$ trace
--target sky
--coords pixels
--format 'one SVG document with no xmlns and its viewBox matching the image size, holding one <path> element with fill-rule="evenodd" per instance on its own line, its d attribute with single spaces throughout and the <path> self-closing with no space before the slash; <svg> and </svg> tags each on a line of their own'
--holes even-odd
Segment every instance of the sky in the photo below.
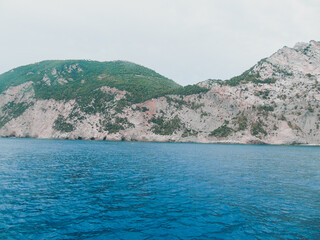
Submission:
<svg viewBox="0 0 320 240">
<path fill-rule="evenodd" d="M 293 47 L 296 42 L 315 40 L 320 41 L 320 0 L 154 0 L 9 0 L 0 0 L 0 74 L 16 67 L 49 59 L 86 59 L 102 61 L 127 60 L 150 68 L 182 85 L 192 84 L 209 79 L 227 79 L 240 74 L 252 66 L 261 59 L 269 56 L 283 46 Z"/>
</svg>

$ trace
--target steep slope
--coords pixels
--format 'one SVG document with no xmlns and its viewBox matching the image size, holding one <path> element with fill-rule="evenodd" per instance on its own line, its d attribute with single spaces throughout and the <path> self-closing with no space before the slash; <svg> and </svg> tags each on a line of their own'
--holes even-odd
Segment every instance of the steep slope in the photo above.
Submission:
<svg viewBox="0 0 320 240">
<path fill-rule="evenodd" d="M 227 98 L 231 98 L 234 106 L 240 112 L 246 116 L 247 122 L 247 131 L 239 132 L 245 136 L 254 136 L 263 141 L 269 143 L 289 144 L 290 143 L 302 143 L 319 144 L 320 140 L 319 131 L 320 120 L 319 113 L 320 87 L 319 83 L 320 73 L 320 43 L 315 41 L 311 41 L 308 43 L 298 43 L 292 48 L 284 47 L 268 58 L 262 60 L 250 69 L 241 75 L 224 82 L 218 81 L 205 81 L 199 85 L 206 86 L 212 89 L 211 93 L 215 93 L 220 95 L 220 99 L 224 98 L 221 93 Z M 229 133 L 236 139 L 241 138 L 238 131 L 233 131 Z M 226 125 L 234 129 L 235 125 L 231 123 Z"/>
<path fill-rule="evenodd" d="M 106 122 L 106 118 L 112 118 L 110 114 L 121 113 L 124 107 L 156 97 L 171 93 L 185 94 L 202 92 L 208 90 L 197 86 L 192 86 L 182 87 L 170 79 L 166 78 L 152 70 L 133 63 L 121 61 L 107 62 L 103 62 L 79 60 L 67 60 L 63 61 L 46 61 L 16 68 L 4 74 L 0 75 L 0 104 L 0 128 L 23 114 L 28 108 L 32 107 L 32 112 L 40 104 L 46 104 L 49 102 L 63 108 L 69 104 L 72 104 L 72 113 L 69 117 L 84 119 L 91 115 L 99 114 L 105 119 L 101 122 Z M 57 120 L 51 128 L 58 130 L 70 132 L 73 128 L 70 124 L 65 124 L 61 122 L 61 117 L 51 116 L 51 118 Z M 46 128 L 50 128 L 46 114 L 39 121 L 44 123 Z M 47 105 L 40 108 L 46 112 L 50 108 L 60 111 L 56 106 L 49 106 Z M 25 119 L 28 123 L 32 124 L 33 118 L 31 120 Z M 35 115 L 43 116 L 39 112 Z M 31 132 L 37 132 L 36 128 Z"/>
<path fill-rule="evenodd" d="M 15 69 L 0 76 L 0 136 L 83 139 L 117 140 L 203 142 L 254 143 L 283 144 L 320 144 L 320 111 L 319 107 L 320 95 L 320 42 L 311 41 L 307 43 L 299 43 L 292 48 L 284 47 L 271 56 L 262 60 L 241 75 L 226 81 L 216 80 L 208 80 L 193 86 L 182 87 L 151 70 L 132 63 L 122 62 L 103 63 L 87 61 L 48 61 Z"/>
</svg>

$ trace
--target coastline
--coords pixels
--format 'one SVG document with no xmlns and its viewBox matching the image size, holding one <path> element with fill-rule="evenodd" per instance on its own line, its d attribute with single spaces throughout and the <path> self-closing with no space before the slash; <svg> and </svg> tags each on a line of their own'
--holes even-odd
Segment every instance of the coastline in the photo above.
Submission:
<svg viewBox="0 0 320 240">
<path fill-rule="evenodd" d="M 182 143 L 203 144 L 212 144 L 233 145 L 257 145 L 262 146 L 260 145 L 275 146 L 301 146 L 316 147 L 320 147 L 320 144 L 314 143 L 299 143 L 295 142 L 289 143 L 281 143 L 283 144 L 275 143 L 268 143 L 261 141 L 252 141 L 248 142 L 234 141 L 227 141 L 223 140 L 219 141 L 192 141 L 188 140 L 182 141 L 171 140 L 167 141 L 143 140 L 139 140 L 113 139 L 101 139 L 83 138 L 79 139 L 73 138 L 50 138 L 28 137 L 30 136 L 23 137 L 1 136 L 0 135 L 0 139 L 24 139 L 45 140 L 64 140 L 77 141 L 98 142 L 128 142 L 135 143 L 133 142 L 144 143 Z"/>
</svg>

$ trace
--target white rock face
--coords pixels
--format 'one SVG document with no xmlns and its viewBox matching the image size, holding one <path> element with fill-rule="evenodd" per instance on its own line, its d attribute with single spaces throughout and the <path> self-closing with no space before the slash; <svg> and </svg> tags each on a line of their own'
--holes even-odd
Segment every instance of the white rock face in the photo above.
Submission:
<svg viewBox="0 0 320 240">
<path fill-rule="evenodd" d="M 230 143 L 302 144 L 320 145 L 320 83 L 320 42 L 311 41 L 307 43 L 298 43 L 292 48 L 284 47 L 268 58 L 262 60 L 246 73 L 242 80 L 234 86 L 210 80 L 197 84 L 211 89 L 206 93 L 184 96 L 171 95 L 149 100 L 142 103 L 129 105 L 119 111 L 116 104 L 121 100 L 125 100 L 128 92 L 105 86 L 99 90 L 114 97 L 106 104 L 103 112 L 96 112 L 86 113 L 78 104 L 76 100 L 64 101 L 34 99 L 35 95 L 32 82 L 13 87 L 0 94 L 0 136 L 6 136 L 48 138 L 90 139 L 101 140 L 156 141 L 196 142 L 211 143 L 217 142 Z M 13 115 L 6 109 L 9 104 L 17 106 L 25 103 L 29 105 L 22 105 L 27 108 L 23 113 L 15 117 L 7 117 Z M 68 71 L 82 71 L 76 64 L 66 70 Z M 58 75 L 55 70 L 51 75 Z M 255 78 L 254 82 L 250 76 Z M 47 79 L 43 80 L 48 84 Z"/>
<path fill-rule="evenodd" d="M 51 86 L 51 81 L 49 77 L 48 78 L 47 74 L 45 74 L 42 80 L 46 85 Z"/>
<path fill-rule="evenodd" d="M 31 82 L 26 82 L 26 83 L 13 87 L 11 87 L 2 93 L 0 93 L 0 112 L 4 106 L 10 102 L 14 102 L 18 103 L 25 102 L 29 102 L 33 99 L 35 95 L 34 90 L 32 86 L 33 83 Z"/>
</svg>

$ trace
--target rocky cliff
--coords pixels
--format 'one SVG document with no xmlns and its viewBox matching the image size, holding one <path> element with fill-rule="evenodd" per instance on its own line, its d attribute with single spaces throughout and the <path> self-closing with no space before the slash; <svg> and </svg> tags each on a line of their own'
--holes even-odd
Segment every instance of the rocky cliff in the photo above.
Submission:
<svg viewBox="0 0 320 240">
<path fill-rule="evenodd" d="M 298 43 L 292 48 L 284 47 L 269 57 L 262 60 L 241 75 L 225 81 L 217 80 L 207 80 L 196 85 L 183 87 L 149 69 L 127 62 L 114 62 L 104 63 L 85 61 L 47 61 L 14 69 L 0 76 L 0 137 L 21 137 L 75 139 L 146 141 L 202 142 L 289 144 L 320 144 L 320 111 L 319 107 L 320 97 L 320 42 L 311 41 L 307 43 Z"/>
</svg>

